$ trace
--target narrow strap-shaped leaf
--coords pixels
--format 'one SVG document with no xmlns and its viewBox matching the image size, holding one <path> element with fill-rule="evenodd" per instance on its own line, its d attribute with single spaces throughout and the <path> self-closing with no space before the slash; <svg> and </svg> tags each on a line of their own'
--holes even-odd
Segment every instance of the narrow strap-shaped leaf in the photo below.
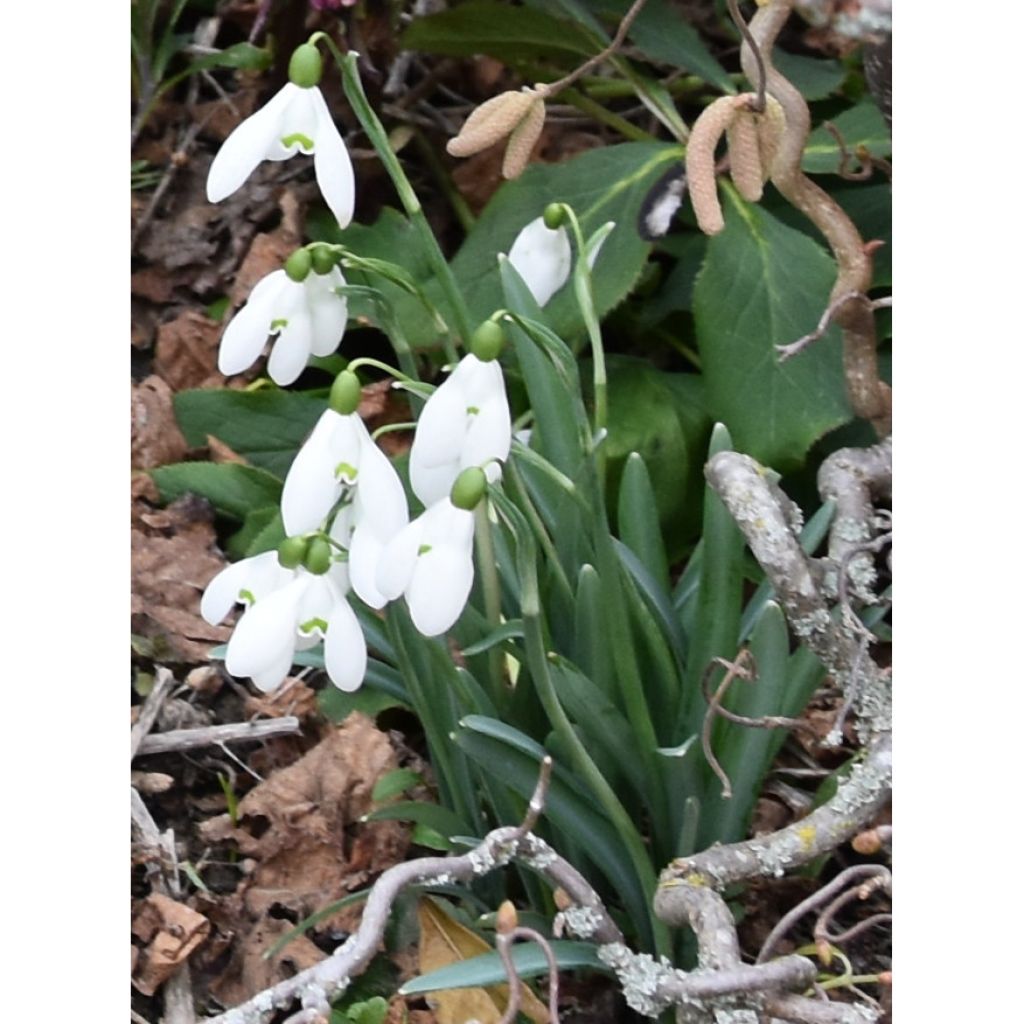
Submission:
<svg viewBox="0 0 1024 1024">
<path fill-rule="evenodd" d="M 660 527 L 657 502 L 646 465 L 641 455 L 633 451 L 626 460 L 619 487 L 617 517 L 619 537 L 645 567 L 653 580 L 666 590 L 669 584 L 668 562 Z"/>
</svg>

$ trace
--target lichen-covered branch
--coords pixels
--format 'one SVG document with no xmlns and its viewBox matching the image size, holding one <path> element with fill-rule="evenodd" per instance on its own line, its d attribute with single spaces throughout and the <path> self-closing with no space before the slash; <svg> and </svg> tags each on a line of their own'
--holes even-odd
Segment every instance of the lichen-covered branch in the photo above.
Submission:
<svg viewBox="0 0 1024 1024">
<path fill-rule="evenodd" d="M 413 885 L 447 884 L 469 881 L 518 859 L 549 879 L 566 893 L 581 914 L 585 910 L 586 934 L 599 943 L 622 943 L 622 935 L 591 886 L 578 871 L 529 831 L 542 807 L 550 772 L 550 759 L 546 760 L 525 821 L 519 826 L 494 829 L 470 852 L 456 856 L 423 858 L 399 864 L 382 874 L 370 891 L 358 930 L 327 959 L 260 993 L 243 1004 L 213 1018 L 207 1018 L 208 1024 L 265 1024 L 276 1012 L 298 1004 L 305 1010 L 322 1010 L 343 993 L 352 979 L 364 971 L 377 952 L 395 899 L 405 889 Z"/>
<path fill-rule="evenodd" d="M 823 234 L 837 259 L 838 273 L 829 304 L 848 292 L 867 293 L 872 283 L 872 256 L 853 223 L 836 201 L 802 172 L 801 165 L 803 152 L 810 129 L 810 112 L 800 92 L 771 64 L 771 51 L 777 37 L 791 12 L 794 0 L 774 0 L 758 10 L 748 26 L 763 59 L 768 93 L 782 105 L 786 125 L 771 169 L 771 180 L 787 200 L 808 217 Z M 881 437 L 891 433 L 891 391 L 879 375 L 876 332 L 872 311 L 865 303 L 845 303 L 834 315 L 843 335 L 843 358 L 848 394 L 855 413 L 871 422 Z M 754 49 L 745 41 L 741 50 L 741 63 L 748 80 L 758 82 L 761 73 Z"/>
</svg>

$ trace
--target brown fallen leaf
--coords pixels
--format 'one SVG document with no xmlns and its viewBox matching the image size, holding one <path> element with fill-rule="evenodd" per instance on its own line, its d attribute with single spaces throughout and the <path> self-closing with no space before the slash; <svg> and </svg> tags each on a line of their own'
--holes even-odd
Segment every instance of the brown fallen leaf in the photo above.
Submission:
<svg viewBox="0 0 1024 1024">
<path fill-rule="evenodd" d="M 282 215 L 281 223 L 273 232 L 257 234 L 253 239 L 238 271 L 229 294 L 232 308 L 237 308 L 246 301 L 257 283 L 267 275 L 282 268 L 284 263 L 295 249 L 302 245 L 303 239 L 300 215 L 301 205 L 294 190 L 286 187 L 280 196 L 279 203 Z"/>
<path fill-rule="evenodd" d="M 263 954 L 294 926 L 289 921 L 265 916 L 237 937 L 229 963 L 210 986 L 210 992 L 226 1007 L 233 1007 L 245 1001 L 253 995 L 323 960 L 326 954 L 304 935 L 288 943 L 278 955 L 268 961 Z"/>
<path fill-rule="evenodd" d="M 183 458 L 187 449 L 187 444 L 178 427 L 173 408 L 173 394 L 166 382 L 156 375 L 151 375 L 139 384 L 132 384 L 131 395 L 131 464 L 133 469 L 148 469 L 179 461 Z"/>
<path fill-rule="evenodd" d="M 189 309 L 158 328 L 155 349 L 154 370 L 175 391 L 203 387 L 224 387 L 228 381 L 217 369 L 217 359 L 222 326 L 197 310 Z"/>
<path fill-rule="evenodd" d="M 284 685 L 268 694 L 248 695 L 245 701 L 245 713 L 248 718 L 258 717 L 271 718 L 293 715 L 305 720 L 317 717 L 320 713 L 316 691 L 297 678 L 289 678 Z"/>
<path fill-rule="evenodd" d="M 244 465 L 249 465 L 248 460 L 234 451 L 231 447 L 213 435 L 206 435 L 207 446 L 209 450 L 210 460 L 215 463 L 226 463 Z"/>
<path fill-rule="evenodd" d="M 355 712 L 298 761 L 274 773 L 248 793 L 237 805 L 239 827 L 233 828 L 225 815 L 203 823 L 199 830 L 208 843 L 233 839 L 244 856 L 253 858 L 257 866 L 239 888 L 246 913 L 257 920 L 276 904 L 302 917 L 366 885 L 370 878 L 403 859 L 409 844 L 409 826 L 391 821 L 359 823 L 359 818 L 371 808 L 372 789 L 381 775 L 397 767 L 397 757 L 389 739 L 365 716 Z M 362 908 L 354 908 L 324 922 L 320 927 L 353 930 Z"/>
<path fill-rule="evenodd" d="M 174 973 L 206 937 L 210 929 L 210 922 L 206 917 L 187 906 L 159 893 L 154 893 L 137 904 L 133 912 L 132 933 L 145 944 L 139 955 L 132 977 L 133 986 L 145 995 L 153 995 L 163 982 Z"/>
<path fill-rule="evenodd" d="M 153 639 L 158 638 L 169 646 L 169 657 L 185 661 L 207 661 L 210 645 L 227 642 L 231 633 L 230 627 L 208 625 L 199 614 L 199 602 L 206 585 L 225 563 L 217 548 L 212 522 L 212 511 L 206 502 L 191 496 L 184 496 L 151 517 L 133 502 L 132 553 L 132 632 Z"/>
<path fill-rule="evenodd" d="M 436 900 L 426 897 L 420 900 L 417 910 L 420 928 L 419 969 L 422 974 L 492 951 L 491 946 L 479 936 L 451 917 Z M 465 988 L 435 991 L 428 994 L 427 1001 L 434 1011 L 438 1024 L 464 1024 L 472 1019 L 484 1024 L 498 1024 L 508 1006 L 509 992 L 507 983 L 485 988 Z M 538 1024 L 547 1024 L 550 1018 L 547 1010 L 525 983 L 521 983 L 521 1012 Z"/>
</svg>

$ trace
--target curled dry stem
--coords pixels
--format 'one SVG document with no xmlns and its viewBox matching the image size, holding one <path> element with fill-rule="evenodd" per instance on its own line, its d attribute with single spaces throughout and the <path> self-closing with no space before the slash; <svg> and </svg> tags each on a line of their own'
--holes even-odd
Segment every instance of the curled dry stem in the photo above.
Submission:
<svg viewBox="0 0 1024 1024">
<path fill-rule="evenodd" d="M 539 945 L 547 960 L 549 972 L 549 983 L 548 1004 L 549 1024 L 559 1024 L 558 1008 L 559 976 L 557 960 L 550 944 L 542 934 L 528 927 L 517 926 L 507 931 L 499 930 L 496 936 L 496 947 L 505 970 L 509 988 L 509 1002 L 499 1024 L 514 1024 L 521 1004 L 521 982 L 511 952 L 511 947 L 516 939 L 532 941 Z"/>
<path fill-rule="evenodd" d="M 785 115 L 785 127 L 771 171 L 771 179 L 783 196 L 814 223 L 825 237 L 838 262 L 838 274 L 831 296 L 832 300 L 848 292 L 866 294 L 871 285 L 872 271 L 871 249 L 867 248 L 852 221 L 832 198 L 804 174 L 801 168 L 803 150 L 810 131 L 810 112 L 800 92 L 772 65 L 770 53 L 779 33 L 791 13 L 794 0 L 773 0 L 760 8 L 749 24 L 753 45 L 745 41 L 741 49 L 741 61 L 746 77 L 755 83 L 764 72 L 768 94 L 779 102 Z M 891 391 L 879 376 L 876 335 L 872 313 L 861 303 L 846 303 L 835 315 L 843 333 L 843 356 L 848 395 L 855 414 L 870 421 L 880 437 L 891 432 Z"/>
</svg>

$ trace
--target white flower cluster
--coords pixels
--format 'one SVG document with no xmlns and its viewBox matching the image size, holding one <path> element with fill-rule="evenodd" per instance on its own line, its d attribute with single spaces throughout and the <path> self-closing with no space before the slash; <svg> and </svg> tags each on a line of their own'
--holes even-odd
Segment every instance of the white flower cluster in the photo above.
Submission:
<svg viewBox="0 0 1024 1024">
<path fill-rule="evenodd" d="M 279 548 L 226 566 L 208 585 L 200 608 L 206 621 L 222 623 L 237 602 L 245 606 L 227 647 L 226 665 L 231 674 L 249 676 L 263 691 L 277 688 L 291 669 L 295 653 L 323 641 L 326 670 L 333 683 L 346 691 L 360 687 L 368 664 L 365 638 L 347 598 L 350 590 L 374 610 L 405 596 L 415 627 L 426 636 L 440 635 L 457 622 L 473 586 L 474 509 L 489 483 L 497 481 L 511 444 L 511 418 L 500 364 L 501 328 L 490 320 L 477 329 L 472 347 L 423 407 L 410 452 L 410 486 L 426 510 L 410 523 L 404 488 L 391 462 L 374 443 L 357 411 L 361 393 L 357 377 L 345 370 L 335 382 L 328 407 L 292 463 L 283 488 L 281 510 L 286 539 Z M 313 246 L 295 251 L 283 268 L 262 279 L 224 332 L 218 362 L 225 375 L 241 372 L 257 361 L 269 335 L 278 335 L 267 364 L 270 377 L 281 386 L 295 381 L 312 355 L 325 356 L 335 351 L 346 329 L 348 310 L 340 290 L 346 283 L 329 246 Z M 263 159 L 282 160 L 300 152 L 313 155 L 318 186 L 341 227 L 352 221 L 355 182 L 350 158 L 318 88 L 321 66 L 316 48 L 308 44 L 297 49 L 289 68 L 290 81 L 269 103 L 232 131 L 210 167 L 207 189 L 211 202 L 223 199 L 238 189 Z M 540 217 L 523 228 L 508 256 L 540 306 L 568 280 L 572 251 L 564 228 L 548 229 Z"/>
</svg>

